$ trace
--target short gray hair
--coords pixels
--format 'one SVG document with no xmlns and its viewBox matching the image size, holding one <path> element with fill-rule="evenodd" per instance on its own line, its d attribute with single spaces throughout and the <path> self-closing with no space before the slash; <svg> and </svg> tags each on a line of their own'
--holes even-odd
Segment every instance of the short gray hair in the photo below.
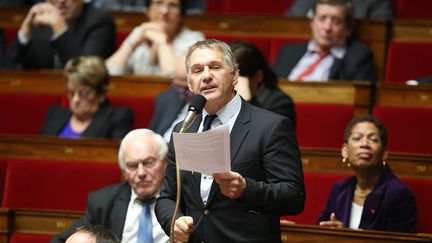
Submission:
<svg viewBox="0 0 432 243">
<path fill-rule="evenodd" d="M 237 67 L 237 64 L 234 56 L 229 46 L 224 42 L 214 39 L 208 39 L 204 40 L 195 42 L 192 46 L 190 46 L 186 54 L 185 64 L 186 68 L 186 72 L 189 73 L 190 57 L 192 54 L 196 49 L 215 48 L 219 49 L 223 54 L 225 57 L 227 63 L 232 71 Z"/>
<path fill-rule="evenodd" d="M 118 156 L 118 160 L 120 168 L 123 170 L 125 169 L 125 161 L 124 152 L 125 148 L 130 140 L 139 139 L 143 138 L 144 137 L 152 137 L 159 149 L 159 159 L 165 159 L 167 154 L 168 148 L 168 147 L 162 136 L 156 133 L 149 129 L 137 129 L 130 131 L 122 140 L 119 149 Z"/>
</svg>

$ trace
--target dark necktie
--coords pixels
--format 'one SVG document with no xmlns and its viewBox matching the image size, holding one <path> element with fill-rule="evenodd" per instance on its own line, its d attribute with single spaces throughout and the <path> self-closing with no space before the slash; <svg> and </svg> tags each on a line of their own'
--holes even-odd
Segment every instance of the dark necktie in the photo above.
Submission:
<svg viewBox="0 0 432 243">
<path fill-rule="evenodd" d="M 215 114 L 211 115 L 207 115 L 204 120 L 203 128 L 202 132 L 207 131 L 211 129 L 211 125 L 215 118 L 217 118 L 217 115 Z"/>
<path fill-rule="evenodd" d="M 150 204 L 155 200 L 153 199 L 146 199 L 144 200 L 140 200 L 142 204 L 142 209 L 141 213 L 139 217 L 139 226 L 137 236 L 137 242 L 153 243 L 153 239 L 152 230 L 153 230 L 152 225 L 152 219 L 150 209 Z"/>
</svg>

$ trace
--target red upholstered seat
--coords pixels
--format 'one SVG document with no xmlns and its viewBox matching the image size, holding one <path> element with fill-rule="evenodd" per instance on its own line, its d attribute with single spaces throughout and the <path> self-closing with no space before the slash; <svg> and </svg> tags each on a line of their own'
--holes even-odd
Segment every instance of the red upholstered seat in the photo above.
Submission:
<svg viewBox="0 0 432 243">
<path fill-rule="evenodd" d="M 2 201 L 4 192 L 5 185 L 5 181 L 6 171 L 7 164 L 6 160 L 0 160 L 0 202 Z"/>
<path fill-rule="evenodd" d="M 34 234 L 16 233 L 12 233 L 10 236 L 10 238 L 9 243 L 48 243 L 51 239 L 54 236 L 50 235 L 44 235 Z"/>
<path fill-rule="evenodd" d="M 242 35 L 232 35 L 226 34 L 228 35 L 218 34 L 206 34 L 206 38 L 209 39 L 217 39 L 225 42 L 228 44 L 237 40 L 247 41 L 252 43 L 258 47 L 262 52 L 268 61 L 269 60 L 270 54 L 270 39 L 267 37 L 254 36 Z"/>
<path fill-rule="evenodd" d="M 317 147 L 336 148 L 340 148 L 343 142 L 343 138 L 344 128 L 353 117 L 354 115 L 354 109 L 352 105 L 329 104 L 320 104 L 296 103 L 295 105 L 297 122 L 296 128 L 297 138 L 300 146 L 305 147 Z"/>
<path fill-rule="evenodd" d="M 428 0 L 396 0 L 396 17 L 400 18 L 411 19 L 432 19 L 432 1 Z"/>
<path fill-rule="evenodd" d="M 324 209 L 326 204 L 327 199 L 334 184 L 338 181 L 346 178 L 350 176 L 350 174 L 327 173 L 311 172 L 304 172 L 304 180 L 306 192 L 306 199 L 304 211 L 300 214 L 295 216 L 284 216 L 280 218 L 286 219 L 294 222 L 300 224 L 308 224 L 315 225 L 319 216 Z M 336 161 L 329 163 L 338 163 Z"/>
<path fill-rule="evenodd" d="M 121 175 L 119 167 L 115 164 L 87 162 L 63 161 L 53 161 L 22 159 L 9 159 L 8 162 L 5 183 L 5 191 L 2 206 L 10 208 L 19 208 L 42 209 L 84 211 L 87 200 L 87 196 L 89 192 L 120 181 Z"/>
<path fill-rule="evenodd" d="M 278 15 L 282 16 L 288 8 L 292 3 L 292 0 L 284 0 L 272 1 L 271 3 L 261 0 L 207 0 L 207 12 L 212 13 L 238 14 L 261 15 Z"/>
<path fill-rule="evenodd" d="M 109 98 L 113 105 L 118 106 L 126 106 L 130 107 L 133 111 L 135 117 L 134 128 L 148 128 L 154 111 L 154 97 L 109 97 Z"/>
<path fill-rule="evenodd" d="M 404 82 L 408 80 L 420 78 L 426 76 L 430 76 L 432 73 L 430 62 L 430 56 L 432 52 L 432 42 L 390 42 L 387 54 L 387 61 L 385 78 L 385 82 Z"/>
<path fill-rule="evenodd" d="M 0 108 L 2 111 L 2 119 L 0 119 L 0 133 L 19 134 L 38 134 L 43 125 L 47 113 L 50 106 L 61 101 L 61 95 L 53 94 L 36 94 L 14 93 L 2 93 L 0 96 Z"/>
<path fill-rule="evenodd" d="M 388 133 L 388 150 L 394 152 L 415 153 L 432 154 L 432 144 L 431 140 L 432 134 L 432 109 L 422 108 L 400 107 L 390 107 L 378 106 L 373 108 L 373 115 L 377 116 L 384 124 Z"/>
<path fill-rule="evenodd" d="M 430 195 L 432 186 L 432 179 L 428 178 L 401 178 L 401 180 L 407 184 L 412 190 L 415 196 L 417 205 L 417 224 L 416 228 L 418 232 L 432 234 L 432 209 L 431 207 L 432 203 L 432 199 Z"/>
<path fill-rule="evenodd" d="M 18 26 L 7 26 L 3 27 L 3 28 L 5 35 L 5 42 L 7 50 L 10 46 L 11 46 L 13 42 L 17 37 L 17 35 L 19 28 Z"/>
</svg>

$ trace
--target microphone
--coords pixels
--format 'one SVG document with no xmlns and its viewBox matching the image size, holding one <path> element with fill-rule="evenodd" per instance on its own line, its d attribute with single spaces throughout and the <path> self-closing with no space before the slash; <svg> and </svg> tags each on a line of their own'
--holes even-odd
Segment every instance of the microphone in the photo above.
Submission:
<svg viewBox="0 0 432 243">
<path fill-rule="evenodd" d="M 205 97 L 201 95 L 195 95 L 192 99 L 189 106 L 188 111 L 188 113 L 185 118 L 183 122 L 180 130 L 179 133 L 182 133 L 191 125 L 195 118 L 197 114 L 201 113 L 207 101 Z"/>
</svg>

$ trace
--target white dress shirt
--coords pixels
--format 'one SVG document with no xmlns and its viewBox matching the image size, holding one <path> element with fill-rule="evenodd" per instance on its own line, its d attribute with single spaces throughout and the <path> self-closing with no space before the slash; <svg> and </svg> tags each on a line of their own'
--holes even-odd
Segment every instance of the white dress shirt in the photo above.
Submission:
<svg viewBox="0 0 432 243">
<path fill-rule="evenodd" d="M 234 98 L 225 106 L 216 113 L 218 117 L 211 123 L 211 129 L 225 124 L 229 124 L 229 129 L 230 133 L 233 127 L 241 108 L 241 99 L 237 93 Z M 211 175 L 201 174 L 201 178 L 200 191 L 202 199 L 204 204 L 207 204 L 208 197 L 210 192 L 211 186 L 213 182 L 213 178 Z M 204 119 L 208 114 L 205 110 L 203 110 L 202 119 L 198 132 L 202 132 Z"/>
</svg>

